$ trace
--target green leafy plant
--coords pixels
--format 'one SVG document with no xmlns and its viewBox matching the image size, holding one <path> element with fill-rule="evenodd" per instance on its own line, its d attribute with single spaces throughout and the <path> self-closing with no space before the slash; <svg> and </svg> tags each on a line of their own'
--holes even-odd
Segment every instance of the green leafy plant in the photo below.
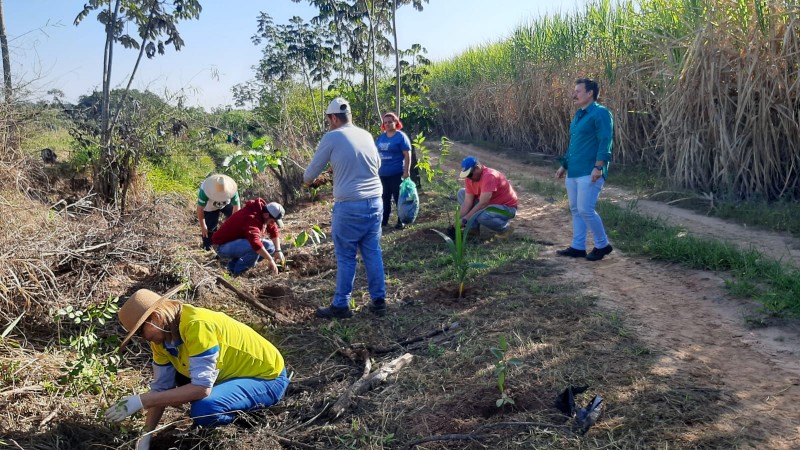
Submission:
<svg viewBox="0 0 800 450">
<path fill-rule="evenodd" d="M 460 207 L 456 206 L 455 222 L 454 227 L 455 230 L 454 239 L 438 230 L 432 229 L 445 240 L 451 253 L 456 280 L 459 286 L 458 295 L 459 298 L 463 296 L 464 285 L 469 269 L 475 269 L 488 268 L 486 264 L 480 262 L 470 261 L 466 259 L 465 252 L 467 245 L 468 233 L 462 229 L 461 220 L 459 219 Z M 472 216 L 467 223 L 465 227 L 466 231 L 471 229 L 477 216 Z"/>
<path fill-rule="evenodd" d="M 432 165 L 431 160 L 430 151 L 424 143 L 426 139 L 422 132 L 415 136 L 412 142 L 412 146 L 419 151 L 418 157 L 417 168 L 424 173 L 425 177 L 430 184 L 433 181 L 434 177 L 445 173 L 442 167 L 444 161 L 450 154 L 450 150 L 452 146 L 452 141 L 444 135 L 440 141 L 440 153 L 436 165 Z"/>
<path fill-rule="evenodd" d="M 424 175 L 429 183 L 433 180 L 436 170 L 431 164 L 430 150 L 424 144 L 426 139 L 422 132 L 413 137 L 412 146 L 419 151 L 418 158 L 417 167 Z"/>
<path fill-rule="evenodd" d="M 514 367 L 522 365 L 522 361 L 517 358 L 506 359 L 506 355 L 508 348 L 508 343 L 505 336 L 500 336 L 498 343 L 498 347 L 491 347 L 490 350 L 495 359 L 495 368 L 494 373 L 497 378 L 497 385 L 501 396 L 496 402 L 496 406 L 499 408 L 507 404 L 514 404 L 514 400 L 507 394 L 505 387 L 505 383 L 509 373 L 510 367 Z"/>
<path fill-rule="evenodd" d="M 308 230 L 301 231 L 298 235 L 294 237 L 291 241 L 295 248 L 303 247 L 306 243 L 310 242 L 314 245 L 318 245 L 322 240 L 326 238 L 326 234 L 322 230 L 320 226 L 315 224 Z"/>
<path fill-rule="evenodd" d="M 251 150 L 243 151 L 238 151 L 226 157 L 222 164 L 224 173 L 232 177 L 237 183 L 242 190 L 252 185 L 256 174 L 264 173 L 269 168 L 277 169 L 282 163 L 281 161 L 282 151 L 272 149 L 271 139 L 269 137 L 258 139 L 251 144 Z"/>
<path fill-rule="evenodd" d="M 442 168 L 443 163 L 446 158 L 450 156 L 450 150 L 452 146 L 452 141 L 448 138 L 446 136 L 442 136 L 440 140 L 440 146 L 439 157 L 436 165 L 435 170 L 437 174 L 442 174 L 445 172 Z"/>
<path fill-rule="evenodd" d="M 118 297 L 110 297 L 102 304 L 94 305 L 83 311 L 70 306 L 54 311 L 53 314 L 57 321 L 64 321 L 80 327 L 76 334 L 60 339 L 61 344 L 66 346 L 74 353 L 74 357 L 61 369 L 63 374 L 59 382 L 68 387 L 68 391 L 74 395 L 79 395 L 84 392 L 99 393 L 103 390 L 103 386 L 114 378 L 120 364 L 120 357 L 114 350 L 119 341 L 117 336 L 102 338 L 98 337 L 96 333 L 97 327 L 105 325 L 107 321 L 112 319 L 119 309 Z"/>
</svg>

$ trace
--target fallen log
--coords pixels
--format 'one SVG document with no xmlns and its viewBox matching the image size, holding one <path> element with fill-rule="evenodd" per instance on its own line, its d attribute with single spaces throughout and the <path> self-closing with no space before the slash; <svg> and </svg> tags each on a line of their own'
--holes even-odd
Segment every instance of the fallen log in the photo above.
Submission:
<svg viewBox="0 0 800 450">
<path fill-rule="evenodd" d="M 266 306 L 254 297 L 238 289 L 222 277 L 217 276 L 216 281 L 229 289 L 235 293 L 236 293 L 239 298 L 248 302 L 258 310 L 265 313 L 273 318 L 278 322 L 282 324 L 293 324 L 293 321 L 284 315 Z"/>
<path fill-rule="evenodd" d="M 395 373 L 411 363 L 413 356 L 409 353 L 407 353 L 389 362 L 374 372 L 369 374 L 369 357 L 366 358 L 364 375 L 349 388 L 337 401 L 331 408 L 328 415 L 334 420 L 341 416 L 344 411 L 351 406 L 353 396 L 362 394 L 373 389 L 390 375 Z"/>
</svg>

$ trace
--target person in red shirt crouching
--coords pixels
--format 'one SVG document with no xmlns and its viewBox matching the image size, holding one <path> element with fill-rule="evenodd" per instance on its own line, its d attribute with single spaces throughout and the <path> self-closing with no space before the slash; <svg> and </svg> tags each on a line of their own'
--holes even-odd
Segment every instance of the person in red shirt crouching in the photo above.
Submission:
<svg viewBox="0 0 800 450">
<path fill-rule="evenodd" d="M 464 180 L 465 187 L 459 190 L 457 196 L 460 207 L 460 216 L 462 224 L 466 224 L 474 217 L 471 233 L 479 233 L 480 227 L 482 225 L 496 232 L 499 238 L 507 238 L 513 233 L 513 229 L 508 222 L 516 216 L 518 201 L 516 193 L 504 174 L 494 169 L 489 168 L 480 163 L 474 156 L 468 156 L 462 160 L 460 178 Z"/>
<path fill-rule="evenodd" d="M 273 254 L 277 255 L 282 264 L 285 259 L 281 250 L 280 237 L 280 230 L 283 226 L 282 219 L 285 213 L 284 208 L 276 202 L 268 203 L 260 197 L 247 202 L 245 206 L 230 217 L 225 222 L 212 236 L 212 243 L 214 248 L 222 261 L 228 261 L 227 268 L 232 275 L 238 275 L 255 266 L 258 261 L 262 259 L 266 260 L 275 275 L 279 272 Z M 269 239 L 265 238 L 265 232 Z"/>
</svg>

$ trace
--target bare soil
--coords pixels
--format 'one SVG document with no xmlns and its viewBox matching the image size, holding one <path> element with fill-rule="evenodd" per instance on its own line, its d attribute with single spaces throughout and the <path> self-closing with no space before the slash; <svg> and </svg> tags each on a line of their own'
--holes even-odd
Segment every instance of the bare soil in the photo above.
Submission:
<svg viewBox="0 0 800 450">
<path fill-rule="evenodd" d="M 689 376 L 702 373 L 712 384 L 731 391 L 738 402 L 738 407 L 724 412 L 713 425 L 722 433 L 734 433 L 744 426 L 764 438 L 764 448 L 785 449 L 800 448 L 800 327 L 795 323 L 752 329 L 747 326 L 745 318 L 756 305 L 732 298 L 724 292 L 724 280 L 720 274 L 687 269 L 621 253 L 617 250 L 600 262 L 557 257 L 555 250 L 568 246 L 571 238 L 570 214 L 563 202 L 550 202 L 539 196 L 522 191 L 520 208 L 514 222 L 516 233 L 556 243 L 542 252 L 543 257 L 556 259 L 567 267 L 564 273 L 552 276 L 559 281 L 578 283 L 584 292 L 598 297 L 602 306 L 618 311 L 636 324 L 636 331 L 650 346 L 663 350 L 663 355 L 652 370 L 656 373 Z M 735 244 L 753 248 L 773 258 L 791 261 L 800 267 L 800 243 L 788 236 L 747 228 L 653 201 L 638 201 L 641 211 L 685 228 L 690 233 L 717 239 L 728 239 Z M 554 171 L 517 162 L 508 156 L 469 145 L 455 144 L 453 161 L 469 154 L 477 156 L 483 163 L 507 174 L 510 178 L 553 177 Z M 600 198 L 618 202 L 628 202 L 635 197 L 622 189 L 613 187 L 613 172 Z"/>
</svg>

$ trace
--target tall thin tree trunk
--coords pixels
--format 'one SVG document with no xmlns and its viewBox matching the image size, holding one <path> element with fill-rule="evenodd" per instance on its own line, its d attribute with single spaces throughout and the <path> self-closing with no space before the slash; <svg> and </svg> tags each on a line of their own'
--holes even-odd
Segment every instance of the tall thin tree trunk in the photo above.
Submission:
<svg viewBox="0 0 800 450">
<path fill-rule="evenodd" d="M 382 115 L 378 98 L 376 66 L 376 49 L 375 26 L 374 20 L 375 14 L 375 1 L 372 0 L 366 9 L 370 24 L 369 28 L 370 34 L 371 59 L 372 81 L 373 92 L 376 109 L 377 118 L 379 122 L 382 120 Z"/>
<path fill-rule="evenodd" d="M 5 103 L 10 105 L 13 100 L 13 92 L 8 43 L 4 18 L 3 2 L 0 0 L 0 50 L 2 53 L 2 61 L 4 87 Z"/>
<path fill-rule="evenodd" d="M 396 103 L 395 107 L 397 116 L 400 117 L 401 111 L 401 68 L 399 62 L 399 52 L 398 43 L 396 22 L 397 0 L 393 0 L 392 19 L 392 27 L 394 44 L 396 67 Z"/>
<path fill-rule="evenodd" d="M 112 142 L 112 131 L 110 125 L 110 91 L 113 55 L 114 33 L 114 24 L 118 17 L 121 0 L 115 0 L 112 13 L 111 0 L 109 0 L 109 21 L 106 25 L 106 40 L 104 54 L 103 79 L 103 90 L 101 102 L 101 155 L 98 164 L 95 168 L 95 186 L 102 198 L 111 203 L 116 203 L 119 183 L 119 174 Z"/>
</svg>

